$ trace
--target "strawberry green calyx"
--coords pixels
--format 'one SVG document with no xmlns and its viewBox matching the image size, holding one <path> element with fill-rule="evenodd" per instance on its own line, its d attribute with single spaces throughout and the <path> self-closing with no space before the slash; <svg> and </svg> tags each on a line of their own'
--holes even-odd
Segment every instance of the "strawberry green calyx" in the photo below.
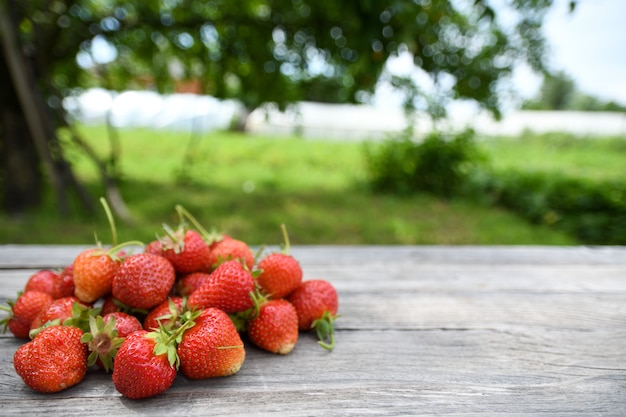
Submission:
<svg viewBox="0 0 626 417">
<path fill-rule="evenodd" d="M 180 364 L 180 360 L 177 353 L 177 349 L 185 332 L 196 325 L 195 319 L 200 315 L 202 311 L 198 309 L 191 309 L 187 308 L 187 299 L 183 297 L 182 306 L 180 309 L 170 298 L 168 307 L 169 313 L 161 317 L 167 320 L 168 324 L 164 326 L 163 321 L 159 321 L 159 327 L 148 333 L 144 336 L 155 340 L 155 345 L 153 351 L 155 355 L 159 355 L 166 354 L 170 365 L 178 370 Z"/>
<path fill-rule="evenodd" d="M 29 337 L 31 340 L 33 339 L 40 333 L 47 328 L 62 325 L 61 320 L 59 319 L 55 319 L 47 322 L 41 326 L 37 328 L 31 329 L 29 333 Z"/>
<path fill-rule="evenodd" d="M 178 370 L 180 363 L 180 359 L 177 352 L 178 345 L 179 345 L 186 330 L 190 329 L 191 327 L 195 326 L 195 322 L 193 320 L 189 319 L 179 326 L 171 330 L 166 329 L 163 325 L 160 324 L 159 328 L 152 331 L 146 334 L 145 337 L 155 340 L 155 344 L 153 353 L 158 356 L 165 354 L 167 355 L 168 361 L 174 369 Z"/>
<path fill-rule="evenodd" d="M 322 347 L 330 351 L 334 348 L 335 344 L 334 333 L 334 320 L 339 316 L 333 316 L 330 312 L 326 311 L 319 319 L 313 321 L 311 328 L 315 330 L 318 337 L 318 344 Z"/>
<path fill-rule="evenodd" d="M 182 222 L 175 231 L 168 225 L 164 223 L 162 225 L 162 229 L 165 235 L 166 236 L 160 237 L 157 236 L 157 239 L 161 242 L 163 250 L 172 249 L 174 253 L 179 254 L 185 251 L 185 237 L 187 229 L 186 225 Z"/>
<path fill-rule="evenodd" d="M 201 314 L 201 310 L 197 309 L 189 309 L 187 305 L 187 297 L 183 297 L 180 310 L 178 307 L 170 297 L 168 304 L 169 312 L 166 314 L 157 318 L 157 320 L 161 320 L 168 319 L 164 326 L 167 331 L 180 333 L 181 338 L 183 332 L 195 324 L 194 320 Z"/>
<path fill-rule="evenodd" d="M 235 326 L 238 332 L 242 332 L 246 331 L 247 323 L 252 320 L 259 315 L 260 307 L 264 302 L 268 301 L 268 298 L 263 294 L 261 292 L 259 288 L 255 287 L 254 291 L 250 291 L 249 295 L 252 300 L 254 305 L 248 309 L 239 312 L 227 314 Z"/>
<path fill-rule="evenodd" d="M 72 317 L 65 319 L 62 323 L 62 325 L 67 326 L 71 326 L 76 327 L 80 329 L 84 332 L 90 332 L 90 321 L 95 317 L 99 315 L 101 310 L 100 308 L 94 308 L 75 301 L 72 305 Z"/>
<path fill-rule="evenodd" d="M 89 320 L 89 332 L 84 333 L 81 339 L 81 343 L 86 343 L 90 352 L 88 358 L 88 366 L 92 366 L 99 360 L 107 373 L 113 368 L 113 361 L 119 348 L 125 339 L 118 336 L 118 332 L 115 324 L 115 317 L 113 317 L 105 323 L 103 317 L 99 315 L 95 317 L 91 316 Z"/>
<path fill-rule="evenodd" d="M 156 356 L 160 356 L 166 354 L 170 365 L 175 369 L 179 369 L 180 360 L 176 350 L 177 346 L 174 335 L 161 326 L 159 329 L 149 332 L 144 336 L 147 338 L 153 339 L 155 343 L 153 352 Z"/>
<path fill-rule="evenodd" d="M 10 320 L 14 317 L 14 310 L 15 300 L 10 299 L 8 300 L 7 301 L 7 305 L 0 305 L 0 311 L 4 311 L 9 314 L 6 317 L 0 321 L 0 325 L 2 325 L 3 326 L 2 331 L 3 334 L 7 332 L 8 324 Z M 21 292 L 20 291 L 17 295 L 18 299 L 21 294 Z"/>
</svg>

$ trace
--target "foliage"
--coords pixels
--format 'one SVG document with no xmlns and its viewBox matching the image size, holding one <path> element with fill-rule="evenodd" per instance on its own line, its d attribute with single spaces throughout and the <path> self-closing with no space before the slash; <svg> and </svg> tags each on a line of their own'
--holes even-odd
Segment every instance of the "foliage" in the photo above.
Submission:
<svg viewBox="0 0 626 417">
<path fill-rule="evenodd" d="M 551 175 L 514 171 L 494 172 L 485 185 L 485 190 L 491 197 L 495 204 L 511 209 L 534 223 L 550 225 L 570 233 L 582 242 L 590 244 L 612 244 L 621 245 L 626 244 L 626 187 L 623 181 L 595 181 Z"/>
<path fill-rule="evenodd" d="M 603 111 L 626 112 L 626 106 L 617 103 L 612 101 L 607 102 L 579 91 L 573 79 L 563 72 L 559 72 L 555 74 L 545 74 L 543 82 L 540 91 L 537 97 L 522 104 L 522 108 L 526 110 L 562 110 L 585 111 Z"/>
<path fill-rule="evenodd" d="M 500 139 L 500 149 L 512 149 L 511 157 L 492 148 L 496 145 L 483 141 L 480 150 L 472 139 L 471 131 L 447 140 L 440 134 L 433 134 L 420 143 L 405 137 L 399 140 L 389 140 L 376 149 L 368 148 L 367 155 L 369 180 L 373 190 L 404 195 L 427 192 L 446 197 L 457 197 L 511 210 L 530 222 L 566 232 L 585 244 L 626 244 L 626 189 L 623 169 L 615 171 L 615 167 L 621 167 L 626 144 L 623 139 L 578 139 L 569 135 L 527 136 L 520 140 Z M 566 166 L 549 169 L 538 160 L 542 157 L 547 160 L 555 158 L 566 162 Z M 588 173 L 586 177 L 578 177 L 581 165 L 598 166 L 594 168 L 600 173 Z M 511 168 L 511 162 L 498 162 L 501 155 L 505 160 L 510 157 L 516 161 Z M 584 155 L 584 159 L 573 157 L 571 150 Z M 491 152 L 481 152 L 492 146 Z"/>
<path fill-rule="evenodd" d="M 411 54 L 416 65 L 435 78 L 449 73 L 455 80 L 453 90 L 455 97 L 473 98 L 492 110 L 497 110 L 496 81 L 509 75 L 516 60 L 529 60 L 534 68 L 541 69 L 543 46 L 539 29 L 548 1 L 519 0 L 511 7 L 492 8 L 489 1 L 477 0 L 472 6 L 450 0 L 373 2 L 369 0 L 334 1 L 326 0 L 312 4 L 302 0 L 247 1 L 154 0 L 54 1 L 34 0 L 27 2 L 10 2 L 19 29 L 22 44 L 31 48 L 52 88 L 48 93 L 66 95 L 75 87 L 97 84 L 114 89 L 145 87 L 145 83 L 153 84 L 161 91 L 171 91 L 176 80 L 199 80 L 203 91 L 220 98 L 238 98 L 251 109 L 268 100 L 280 103 L 303 99 L 342 102 L 358 100 L 359 91 L 372 91 L 389 57 L 405 51 Z M 519 23 L 512 30 L 503 26 L 497 18 L 500 12 L 509 14 Z M 94 44 L 106 45 L 112 57 L 103 57 L 94 50 Z"/>
<path fill-rule="evenodd" d="M 404 194 L 415 192 L 425 192 L 444 197 L 450 197 L 467 185 L 476 167 L 483 162 L 483 158 L 474 140 L 474 132 L 469 130 L 455 135 L 447 135 L 435 131 L 419 142 L 415 141 L 409 134 L 402 135 L 399 139 L 393 138 L 375 148 L 371 144 L 366 150 L 366 155 L 371 186 L 374 190 Z"/>
</svg>

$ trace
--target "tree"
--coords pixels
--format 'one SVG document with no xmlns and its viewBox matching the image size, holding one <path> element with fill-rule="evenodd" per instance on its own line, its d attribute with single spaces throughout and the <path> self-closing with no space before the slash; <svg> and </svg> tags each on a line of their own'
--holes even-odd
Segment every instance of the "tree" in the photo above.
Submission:
<svg viewBox="0 0 626 417">
<path fill-rule="evenodd" d="M 579 90 L 574 80 L 564 72 L 560 71 L 555 73 L 545 73 L 543 81 L 540 90 L 536 98 L 527 101 L 522 105 L 522 109 L 529 110 L 564 110 L 587 111 L 605 111 L 622 112 L 626 111 L 626 107 L 611 101 L 604 101 L 597 97 L 592 96 Z"/>
<path fill-rule="evenodd" d="M 523 103 L 523 109 L 538 110 L 563 110 L 567 109 L 575 95 L 576 91 L 576 86 L 573 79 L 563 72 L 558 72 L 554 74 L 545 74 L 537 99 Z"/>
<path fill-rule="evenodd" d="M 386 60 L 400 53 L 410 53 L 416 66 L 432 76 L 433 80 L 451 85 L 449 97 L 472 99 L 498 115 L 498 94 L 500 82 L 507 79 L 516 63 L 524 61 L 542 72 L 544 51 L 540 25 L 551 0 L 511 0 L 509 9 L 495 9 L 489 0 L 456 1 L 448 0 L 345 0 L 248 0 L 236 2 L 221 0 L 2 0 L 0 10 L 3 61 L 0 66 L 0 90 L 3 95 L 0 105 L 0 139 L 3 162 L 1 178 L 5 210 L 18 211 L 38 204 L 43 175 L 52 183 L 61 212 L 68 212 L 67 190 L 72 188 L 87 206 L 90 199 L 64 159 L 62 142 L 56 137 L 61 127 L 70 128 L 70 137 L 93 156 L 102 175 L 108 197 L 119 202 L 113 208 L 123 212 L 123 203 L 115 186 L 115 158 L 97 159 L 72 128 L 61 105 L 63 98 L 82 88 L 98 85 L 110 89 L 145 88 L 147 83 L 162 92 L 172 91 L 175 80 L 173 68 L 179 68 L 177 79 L 198 81 L 202 92 L 221 98 L 237 98 L 250 110 L 268 101 L 282 106 L 301 99 L 334 102 L 358 102 L 367 100 L 384 73 Z M 92 45 L 99 42 L 109 46 L 116 56 L 111 62 L 100 62 Z M 411 79 L 393 80 L 409 93 L 409 104 L 421 92 Z M 502 23 L 501 14 L 514 21 L 511 29 Z"/>
</svg>

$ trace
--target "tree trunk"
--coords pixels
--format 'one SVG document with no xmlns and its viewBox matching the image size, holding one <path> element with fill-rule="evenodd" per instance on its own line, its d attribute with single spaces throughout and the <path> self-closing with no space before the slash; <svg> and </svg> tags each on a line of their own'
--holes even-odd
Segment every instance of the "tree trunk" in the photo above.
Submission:
<svg viewBox="0 0 626 417">
<path fill-rule="evenodd" d="M 0 135 L 0 180 L 2 184 L 2 207 L 5 212 L 13 214 L 25 211 L 36 207 L 41 203 L 42 187 L 42 175 L 39 169 L 40 161 L 29 133 L 27 125 L 22 116 L 3 107 L 0 124 L 2 128 Z"/>
</svg>

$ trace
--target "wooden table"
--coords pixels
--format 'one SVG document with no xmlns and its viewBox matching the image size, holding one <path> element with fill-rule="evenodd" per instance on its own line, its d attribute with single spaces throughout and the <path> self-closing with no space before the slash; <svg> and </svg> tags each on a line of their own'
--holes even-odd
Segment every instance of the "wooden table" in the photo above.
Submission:
<svg viewBox="0 0 626 417">
<path fill-rule="evenodd" d="M 280 357 L 246 346 L 247 359 L 237 376 L 195 382 L 179 376 L 167 393 L 144 401 L 127 400 L 117 393 L 108 375 L 93 368 L 81 384 L 57 394 L 38 394 L 27 388 L 13 370 L 12 355 L 21 342 L 8 335 L 0 336 L 0 416 L 148 415 L 309 416 L 386 415 L 551 415 L 626 416 L 626 247 L 430 247 L 426 246 L 376 247 L 295 246 L 291 253 L 301 261 L 306 279 L 323 278 L 332 282 L 339 292 L 341 317 L 337 322 L 337 347 L 330 353 L 317 346 L 313 335 L 303 333 L 293 353 Z M 0 303 L 12 298 L 36 269 L 61 267 L 71 262 L 83 246 L 30 246 L 0 245 Z"/>
</svg>

